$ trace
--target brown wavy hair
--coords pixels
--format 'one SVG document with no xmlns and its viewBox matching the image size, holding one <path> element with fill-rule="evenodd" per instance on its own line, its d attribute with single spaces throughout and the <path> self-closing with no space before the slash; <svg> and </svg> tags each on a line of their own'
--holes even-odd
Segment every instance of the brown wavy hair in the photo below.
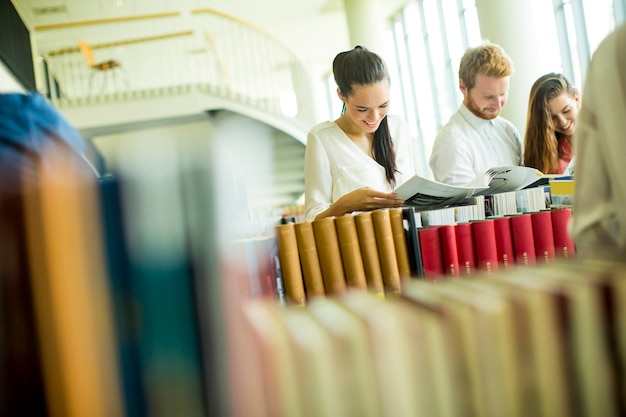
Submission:
<svg viewBox="0 0 626 417">
<path fill-rule="evenodd" d="M 390 76 L 386 65 L 381 57 L 362 46 L 356 46 L 354 49 L 339 53 L 333 61 L 333 73 L 335 81 L 343 96 L 348 97 L 352 94 L 355 86 L 364 86 L 374 84 L 384 80 L 390 82 Z M 373 148 L 373 156 L 375 161 L 385 168 L 386 178 L 392 187 L 395 186 L 396 156 L 386 116 L 381 122 L 378 128 L 374 133 Z"/>
<path fill-rule="evenodd" d="M 529 99 L 526 128 L 524 143 L 524 165 L 535 168 L 546 174 L 557 173 L 559 158 L 559 143 L 562 135 L 555 131 L 548 104 L 550 100 L 564 93 L 568 93 L 571 97 L 575 97 L 578 93 L 564 75 L 559 73 L 548 73 L 537 79 L 531 88 Z"/>
</svg>

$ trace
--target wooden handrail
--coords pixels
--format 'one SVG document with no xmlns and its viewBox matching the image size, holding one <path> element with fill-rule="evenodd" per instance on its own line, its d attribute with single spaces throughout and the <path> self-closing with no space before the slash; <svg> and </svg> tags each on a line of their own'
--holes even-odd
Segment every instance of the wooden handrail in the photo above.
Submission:
<svg viewBox="0 0 626 417">
<path fill-rule="evenodd" d="M 217 16 L 222 17 L 247 27 L 266 36 L 290 51 L 291 48 L 285 44 L 282 40 L 278 38 L 270 32 L 263 28 L 253 24 L 248 21 L 242 19 L 228 14 L 214 9 L 206 8 L 192 10 L 191 14 L 212 14 Z"/>
<path fill-rule="evenodd" d="M 167 17 L 175 17 L 180 16 L 180 12 L 165 12 L 167 13 L 147 14 L 148 15 L 131 16 L 112 18 L 88 20 L 44 25 L 35 26 L 35 31 L 39 31 L 54 30 L 66 28 L 97 25 L 131 21 L 151 19 Z"/>
<path fill-rule="evenodd" d="M 218 65 L 223 76 L 227 88 L 231 87 L 230 86 L 230 82 L 227 71 L 225 66 L 223 57 L 222 57 L 215 40 L 209 31 L 204 31 L 205 38 L 213 50 L 217 59 Z"/>
<path fill-rule="evenodd" d="M 92 49 L 98 49 L 140 43 L 148 42 L 165 39 L 179 37 L 190 36 L 194 33 L 191 29 L 186 31 L 175 32 L 166 34 L 143 37 L 111 42 L 96 44 L 92 45 Z M 44 55 L 51 57 L 79 52 L 78 47 L 72 47 L 70 48 L 65 48 L 49 51 Z"/>
</svg>

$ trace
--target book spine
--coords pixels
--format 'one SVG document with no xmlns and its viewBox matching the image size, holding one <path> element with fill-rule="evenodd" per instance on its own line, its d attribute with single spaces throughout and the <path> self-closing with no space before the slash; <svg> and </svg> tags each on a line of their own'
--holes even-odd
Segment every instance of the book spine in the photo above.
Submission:
<svg viewBox="0 0 626 417">
<path fill-rule="evenodd" d="M 455 235 L 457 247 L 457 254 L 460 268 L 459 271 L 459 277 L 468 276 L 472 275 L 476 267 L 476 258 L 471 227 L 471 223 L 460 223 L 455 226 Z"/>
<path fill-rule="evenodd" d="M 276 236 L 267 236 L 269 237 L 265 240 L 268 247 L 268 251 L 270 259 L 271 270 L 273 282 L 273 288 L 275 292 L 275 296 L 278 302 L 282 305 L 284 305 L 286 301 L 285 296 L 284 284 L 280 262 L 278 251 L 277 241 Z"/>
<path fill-rule="evenodd" d="M 439 234 L 437 227 L 418 229 L 418 234 L 422 253 L 422 257 L 424 272 L 425 281 L 435 281 L 441 279 L 444 274 L 443 262 L 441 246 Z"/>
<path fill-rule="evenodd" d="M 407 245 L 412 277 L 415 278 L 424 278 L 424 271 L 422 262 L 421 251 L 418 233 L 418 226 L 416 220 L 416 214 L 413 207 L 403 207 L 403 223 L 407 239 Z"/>
<path fill-rule="evenodd" d="M 477 269 L 490 272 L 494 272 L 498 270 L 498 259 L 495 235 L 494 221 L 490 219 L 469 223 L 471 224 L 477 263 Z"/>
<path fill-rule="evenodd" d="M 276 285 L 273 261 L 270 251 L 270 246 L 268 242 L 269 239 L 275 238 L 273 237 L 265 237 L 254 240 L 257 260 L 259 267 L 260 290 L 262 296 L 274 299 L 278 299 L 277 285 Z"/>
<path fill-rule="evenodd" d="M 556 258 L 555 246 L 552 222 L 551 212 L 547 209 L 546 211 L 542 211 L 531 213 L 532 226 L 535 245 L 535 254 L 538 261 L 542 261 L 548 263 Z"/>
<path fill-rule="evenodd" d="M 363 262 L 354 215 L 350 214 L 346 214 L 335 219 L 341 255 L 345 271 L 347 287 L 367 290 L 367 284 Z"/>
<path fill-rule="evenodd" d="M 306 298 L 297 242 L 294 223 L 287 223 L 276 226 L 276 236 L 278 244 L 279 255 L 282 273 L 285 286 L 285 292 L 288 304 L 305 305 Z"/>
<path fill-rule="evenodd" d="M 563 208 L 559 209 L 555 209 L 551 210 L 556 258 L 571 258 L 575 256 L 575 245 L 568 231 L 568 226 L 571 216 L 571 208 Z"/>
<path fill-rule="evenodd" d="M 498 260 L 499 264 L 506 270 L 513 266 L 515 256 L 513 246 L 513 241 L 511 227 L 510 217 L 501 217 L 493 219 L 494 223 L 495 237 Z"/>
<path fill-rule="evenodd" d="M 439 234 L 441 245 L 443 265 L 444 267 L 444 274 L 453 277 L 458 277 L 460 272 L 460 268 L 458 254 L 455 229 L 456 225 L 443 225 L 438 227 Z"/>
<path fill-rule="evenodd" d="M 339 295 L 344 293 L 346 289 L 346 281 L 337 232 L 335 217 L 328 217 L 313 221 L 313 228 L 320 261 L 325 290 L 327 295 Z"/>
<path fill-rule="evenodd" d="M 369 291 L 374 294 L 380 297 L 384 297 L 384 286 L 381 267 L 376 240 L 374 227 L 372 217 L 372 212 L 364 212 L 358 213 L 355 218 L 365 272 Z"/>
<path fill-rule="evenodd" d="M 530 214 L 518 214 L 510 217 L 516 265 L 523 265 L 527 266 L 536 264 L 535 247 L 532 223 Z"/>
<path fill-rule="evenodd" d="M 398 265 L 390 219 L 389 210 L 385 209 L 372 211 L 372 219 L 374 226 L 376 240 L 383 278 L 385 290 L 385 294 L 394 295 L 399 294 L 401 289 L 400 275 Z"/>
<path fill-rule="evenodd" d="M 322 276 L 322 272 L 312 224 L 311 222 L 295 223 L 295 231 L 304 281 L 306 294 L 307 298 L 311 298 L 325 295 L 324 283 Z"/>
<path fill-rule="evenodd" d="M 246 262 L 248 273 L 248 278 L 249 294 L 251 298 L 261 297 L 262 293 L 262 282 L 261 260 L 257 253 L 256 243 L 254 239 L 246 239 L 243 241 L 244 253 L 244 258 Z"/>
<path fill-rule="evenodd" d="M 399 274 L 401 279 L 406 279 L 411 277 L 411 268 L 409 260 L 409 255 L 407 243 L 407 237 L 403 222 L 403 211 L 402 207 L 398 207 L 389 209 L 389 213 L 394 244 L 397 259 Z"/>
</svg>

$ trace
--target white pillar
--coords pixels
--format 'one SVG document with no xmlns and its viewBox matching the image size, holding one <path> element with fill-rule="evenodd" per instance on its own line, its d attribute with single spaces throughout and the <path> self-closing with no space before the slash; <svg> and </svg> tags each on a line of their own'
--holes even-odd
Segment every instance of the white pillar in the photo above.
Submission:
<svg viewBox="0 0 626 417">
<path fill-rule="evenodd" d="M 385 14 L 380 0 L 344 0 L 344 6 L 346 15 L 351 46 L 361 45 L 378 54 L 384 56 L 384 35 L 386 27 L 386 23 Z"/>
<path fill-rule="evenodd" d="M 511 79 L 511 85 L 509 99 L 502 112 L 502 116 L 509 120 L 518 128 L 523 139 L 525 128 L 529 95 L 531 86 L 538 77 L 548 72 L 558 72 L 562 71 L 552 2 L 544 0 L 476 0 L 477 11 L 482 37 L 502 46 L 513 61 L 515 68 L 515 72 Z"/>
</svg>

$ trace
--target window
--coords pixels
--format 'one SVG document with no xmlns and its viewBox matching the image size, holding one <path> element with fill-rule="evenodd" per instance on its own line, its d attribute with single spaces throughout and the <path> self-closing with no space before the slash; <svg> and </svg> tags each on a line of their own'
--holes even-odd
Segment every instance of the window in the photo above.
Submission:
<svg viewBox="0 0 626 417">
<path fill-rule="evenodd" d="M 481 38 L 474 0 L 418 0 L 407 4 L 405 8 L 392 18 L 389 34 L 390 50 L 394 51 L 395 56 L 385 57 L 391 69 L 397 70 L 397 74 L 392 74 L 392 79 L 396 79 L 400 82 L 392 82 L 392 97 L 403 97 L 393 102 L 393 111 L 404 116 L 417 139 L 415 152 L 416 166 L 418 174 L 429 177 L 431 173 L 427 163 L 434 140 L 438 131 L 456 110 L 460 104 L 462 97 L 458 89 L 458 68 L 461 56 L 466 48 L 481 43 Z"/>
<path fill-rule="evenodd" d="M 428 160 L 437 133 L 457 109 L 463 99 L 458 87 L 458 69 L 462 55 L 467 47 L 479 45 L 482 41 L 475 0 L 413 0 L 396 14 L 391 17 L 385 40 L 388 53 L 384 58 L 392 72 L 391 94 L 393 98 L 391 111 L 404 117 L 408 123 L 416 145 L 415 154 L 416 170 L 421 176 L 431 177 Z M 593 53 L 601 41 L 617 26 L 626 20 L 626 0 L 542 0 L 553 4 L 558 37 L 562 71 L 572 83 L 582 89 L 588 64 Z M 327 80 L 328 91 L 330 95 L 329 107 L 332 119 L 338 117 L 340 109 L 335 98 L 335 85 L 331 74 Z"/>
<path fill-rule="evenodd" d="M 586 70 L 593 53 L 601 41 L 617 26 L 625 20 L 624 12 L 626 8 L 626 0 L 553 0 L 555 18 L 559 40 L 563 72 L 573 83 L 582 89 L 586 74 Z"/>
</svg>

